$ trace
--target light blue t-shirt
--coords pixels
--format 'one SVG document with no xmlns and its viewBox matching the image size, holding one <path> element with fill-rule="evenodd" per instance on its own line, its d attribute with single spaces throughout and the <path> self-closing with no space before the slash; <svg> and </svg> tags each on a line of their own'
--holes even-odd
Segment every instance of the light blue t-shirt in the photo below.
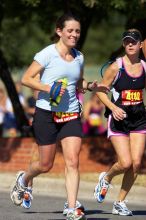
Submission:
<svg viewBox="0 0 146 220">
<path fill-rule="evenodd" d="M 36 61 L 44 68 L 41 74 L 41 81 L 43 84 L 47 84 L 51 86 L 53 85 L 54 81 L 56 81 L 63 78 L 67 78 L 68 82 L 68 85 L 66 90 L 64 94 L 61 99 L 61 101 L 57 107 L 53 106 L 50 105 L 50 100 L 49 102 L 50 97 L 49 93 L 41 91 L 39 93 L 38 98 L 36 102 L 36 106 L 43 109 L 58 112 L 79 112 L 79 104 L 78 100 L 76 96 L 76 84 L 80 77 L 80 73 L 83 68 L 83 65 L 84 61 L 83 56 L 78 50 L 74 49 L 73 50 L 75 54 L 75 59 L 69 62 L 64 60 L 60 55 L 55 46 L 55 44 L 53 44 L 45 48 L 35 55 L 34 60 Z"/>
</svg>

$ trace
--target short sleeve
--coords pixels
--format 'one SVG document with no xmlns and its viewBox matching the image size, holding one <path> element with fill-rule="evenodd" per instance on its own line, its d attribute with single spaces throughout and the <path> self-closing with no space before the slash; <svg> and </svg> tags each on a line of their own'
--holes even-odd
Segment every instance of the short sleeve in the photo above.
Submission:
<svg viewBox="0 0 146 220">
<path fill-rule="evenodd" d="M 81 52 L 79 57 L 80 59 L 81 69 L 83 69 L 84 65 L 84 57 L 82 53 Z"/>
<path fill-rule="evenodd" d="M 84 57 L 82 53 L 74 48 L 74 50 L 76 54 L 77 58 L 79 61 L 81 69 L 83 69 L 84 65 Z"/>
<path fill-rule="evenodd" d="M 34 59 L 36 61 L 43 67 L 46 68 L 46 67 L 50 61 L 49 50 L 48 52 L 47 48 L 46 48 L 41 51 L 35 54 Z"/>
</svg>

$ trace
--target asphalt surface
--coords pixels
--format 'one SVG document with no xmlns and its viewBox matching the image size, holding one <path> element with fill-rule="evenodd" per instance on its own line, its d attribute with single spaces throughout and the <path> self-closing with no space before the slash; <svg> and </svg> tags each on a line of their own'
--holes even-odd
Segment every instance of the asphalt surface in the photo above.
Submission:
<svg viewBox="0 0 146 220">
<path fill-rule="evenodd" d="M 62 216 L 62 211 L 66 196 L 64 184 L 64 180 L 60 178 L 39 177 L 35 178 L 34 184 L 34 188 L 33 192 L 34 198 L 32 207 L 30 210 L 26 210 L 19 207 L 14 206 L 11 201 L 9 195 L 10 189 L 12 184 L 15 180 L 15 173 L 0 173 L 0 193 L 1 197 L 0 204 L 0 220 L 19 220 L 23 219 L 30 220 L 49 220 L 58 219 L 62 220 L 66 218 Z M 115 216 L 111 214 L 112 206 L 114 199 L 115 201 L 119 190 L 120 186 L 117 185 L 110 189 L 103 204 L 100 204 L 96 202 L 93 196 L 93 191 L 95 186 L 95 182 L 91 182 L 81 181 L 80 186 L 78 200 L 80 200 L 83 204 L 85 206 L 87 218 L 89 220 L 100 220 L 98 219 L 107 220 L 111 219 L 115 220 L 120 219 L 129 220 L 130 218 L 133 220 L 142 219 L 146 219 L 146 190 L 144 187 L 134 186 L 131 191 L 127 197 L 128 202 L 128 206 L 133 212 L 134 216 L 131 217 Z"/>
<path fill-rule="evenodd" d="M 34 185 L 33 194 L 50 196 L 54 196 L 65 197 L 66 195 L 65 188 L 64 179 L 60 178 L 52 178 L 39 176 L 38 177 L 34 179 Z M 144 187 L 134 185 L 131 190 L 127 197 L 128 202 L 139 204 L 144 203 L 146 204 L 146 188 Z M 79 198 L 82 199 L 92 200 L 93 198 L 93 193 L 95 185 L 95 182 L 91 182 L 83 181 L 81 179 L 79 193 Z M 7 192 L 9 192 L 11 187 L 15 181 L 16 175 L 16 173 L 0 173 L 0 191 Z M 119 191 L 120 187 L 119 185 L 114 185 L 112 189 L 109 189 L 108 193 L 106 197 L 106 201 L 112 201 L 116 200 L 117 195 Z"/>
</svg>

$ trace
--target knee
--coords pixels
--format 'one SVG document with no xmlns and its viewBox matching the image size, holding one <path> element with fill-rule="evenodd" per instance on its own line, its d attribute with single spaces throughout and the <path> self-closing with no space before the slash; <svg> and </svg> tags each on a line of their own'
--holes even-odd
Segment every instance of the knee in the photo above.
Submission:
<svg viewBox="0 0 146 220">
<path fill-rule="evenodd" d="M 49 172 L 52 167 L 53 167 L 53 163 L 48 163 L 50 164 L 40 164 L 40 171 L 41 173 L 45 173 Z"/>
<path fill-rule="evenodd" d="M 68 158 L 66 162 L 66 166 L 67 170 L 72 169 L 78 169 L 79 165 L 79 161 L 78 157 L 72 157 Z"/>
<path fill-rule="evenodd" d="M 124 161 L 121 163 L 121 167 L 124 172 L 128 170 L 130 167 L 131 169 L 132 163 L 132 161 Z"/>
</svg>

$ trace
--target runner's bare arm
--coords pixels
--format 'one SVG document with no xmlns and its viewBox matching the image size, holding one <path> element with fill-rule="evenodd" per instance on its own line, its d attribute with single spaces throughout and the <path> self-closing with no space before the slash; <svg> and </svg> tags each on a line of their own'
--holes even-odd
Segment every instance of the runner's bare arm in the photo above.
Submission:
<svg viewBox="0 0 146 220">
<path fill-rule="evenodd" d="M 93 89 L 97 87 L 97 81 L 95 80 L 92 82 L 88 82 L 84 79 L 83 75 L 83 71 L 82 69 L 80 76 L 80 78 L 77 84 L 77 90 L 80 92 L 85 93 L 88 89 L 88 91 L 92 91 Z"/>
<path fill-rule="evenodd" d="M 142 44 L 142 50 L 146 61 L 146 39 L 145 39 Z"/>
<path fill-rule="evenodd" d="M 24 85 L 30 88 L 41 91 L 50 92 L 51 87 L 48 85 L 42 84 L 37 78 L 38 73 L 40 76 L 40 74 L 43 69 L 43 68 L 38 62 L 34 61 L 33 61 L 31 65 L 28 68 L 24 74 L 21 81 L 23 85 Z"/>
<path fill-rule="evenodd" d="M 125 110 L 124 112 L 121 108 L 117 107 L 114 103 L 113 104 L 106 93 L 99 90 L 98 89 L 97 93 L 96 93 L 99 98 L 103 103 L 106 106 L 111 110 L 114 118 L 119 121 L 119 120 L 123 120 L 125 112 Z M 112 83 L 114 80 L 119 70 L 118 66 L 116 62 L 115 62 L 109 66 L 105 72 L 105 73 L 101 82 L 101 84 L 105 86 L 106 87 L 111 87 Z"/>
</svg>

